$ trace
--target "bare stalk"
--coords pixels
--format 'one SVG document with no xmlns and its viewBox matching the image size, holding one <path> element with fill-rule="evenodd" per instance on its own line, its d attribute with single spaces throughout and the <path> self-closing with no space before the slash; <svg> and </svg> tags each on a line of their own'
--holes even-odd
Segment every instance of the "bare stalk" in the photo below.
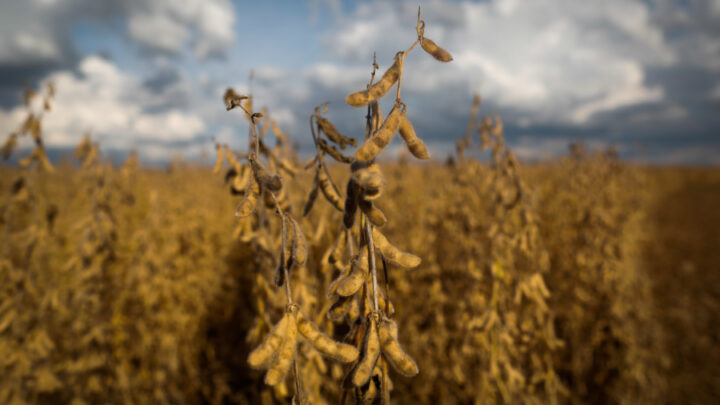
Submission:
<svg viewBox="0 0 720 405">
<path fill-rule="evenodd" d="M 372 121 L 372 109 L 371 104 L 368 104 L 367 109 L 366 120 L 366 124 L 365 139 L 367 139 L 372 135 L 376 128 L 373 128 Z M 372 86 L 378 67 L 376 60 L 376 54 L 377 53 L 373 52 L 373 69 L 371 73 L 371 78 L 369 82 L 366 87 L 368 89 Z"/>
<path fill-rule="evenodd" d="M 401 88 L 402 85 L 403 69 L 405 57 L 407 52 L 401 52 L 399 68 L 399 75 L 397 84 L 396 99 L 396 100 L 400 100 Z"/>
<path fill-rule="evenodd" d="M 378 293 L 377 274 L 375 254 L 374 243 L 372 237 L 372 227 L 369 221 L 365 217 L 364 223 L 365 233 L 367 241 L 368 257 L 368 262 L 371 273 L 372 278 L 373 292 L 373 312 L 378 312 Z"/>
<path fill-rule="evenodd" d="M 256 126 L 255 119 L 254 115 L 251 115 L 252 128 L 255 141 L 255 155 L 259 157 L 259 145 L 260 141 L 258 132 Z"/>
<path fill-rule="evenodd" d="M 425 23 L 420 18 L 420 7 L 418 7 L 418 19 L 416 29 L 418 36 L 414 43 L 405 51 L 401 53 L 400 59 L 399 70 L 399 74 L 397 86 L 396 99 L 400 100 L 401 89 L 402 83 L 403 71 L 405 56 L 413 50 L 417 45 L 422 40 L 424 31 Z"/>
<path fill-rule="evenodd" d="M 280 256 L 285 282 L 287 310 L 292 311 L 295 305 L 292 298 L 292 294 L 291 290 L 289 272 L 287 264 L 287 258 L 285 257 L 287 229 L 286 224 L 287 220 L 286 215 L 280 206 L 278 201 L 273 192 L 270 192 L 276 207 L 276 212 L 280 217 L 282 222 L 281 243 L 281 252 Z M 298 399 L 298 403 L 303 404 L 300 376 L 297 367 L 297 363 L 294 358 L 292 361 L 296 393 L 295 394 Z"/>
<path fill-rule="evenodd" d="M 275 202 L 282 221 L 282 234 L 281 255 L 280 255 L 284 278 L 285 278 L 286 297 L 287 305 L 289 306 L 293 304 L 291 289 L 290 285 L 289 272 L 287 266 L 287 258 L 285 257 L 286 245 L 286 237 L 287 233 L 286 224 L 286 219 L 284 215 L 280 209 L 279 205 L 276 200 L 274 194 L 271 193 Z"/>
</svg>

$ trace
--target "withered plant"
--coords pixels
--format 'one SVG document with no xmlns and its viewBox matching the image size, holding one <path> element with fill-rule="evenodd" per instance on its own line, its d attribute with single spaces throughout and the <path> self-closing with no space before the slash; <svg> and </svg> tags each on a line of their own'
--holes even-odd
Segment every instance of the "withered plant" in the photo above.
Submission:
<svg viewBox="0 0 720 405">
<path fill-rule="evenodd" d="M 415 360 L 403 350 L 399 342 L 398 325 L 393 318 L 394 308 L 389 298 L 388 268 L 397 267 L 411 269 L 420 265 L 421 259 L 394 246 L 379 230 L 389 221 L 376 204 L 385 189 L 385 179 L 376 158 L 398 131 L 411 154 L 419 159 L 428 159 L 430 155 L 424 143 L 416 134 L 407 116 L 407 106 L 400 97 L 406 56 L 419 44 L 428 53 L 441 62 L 450 62 L 452 58 L 449 53 L 424 36 L 425 24 L 418 9 L 417 40 L 405 51 L 400 51 L 395 55 L 393 64 L 375 81 L 378 65 L 374 56 L 371 77 L 366 89 L 349 94 L 345 100 L 350 106 L 367 108 L 364 141 L 351 157 L 341 154 L 347 144 L 355 146 L 355 140 L 342 135 L 323 114 L 327 112 L 327 104 L 319 105 L 310 119 L 310 128 L 317 153 L 307 166 L 315 168 L 315 178 L 304 212 L 306 216 L 311 210 L 319 189 L 336 210 L 343 212 L 342 221 L 333 245 L 322 258 L 341 274 L 328 286 L 328 297 L 333 301 L 326 316 L 334 322 L 346 322 L 348 326 L 347 341 L 360 349 L 360 357 L 345 377 L 341 402 L 345 404 L 349 393 L 358 404 L 378 399 L 383 403 L 389 403 L 392 384 L 388 372 L 388 362 L 401 374 L 410 377 L 417 375 L 419 370 Z M 349 164 L 351 175 L 346 185 L 344 203 L 339 189 L 331 179 L 325 160 L 326 154 L 340 164 Z M 383 118 L 378 101 L 396 85 L 395 99 L 391 111 Z M 382 263 L 385 279 L 384 292 L 380 290 L 378 263 Z"/>
<path fill-rule="evenodd" d="M 237 150 L 218 142 L 215 169 L 175 160 L 167 171 L 141 167 L 135 153 L 119 167 L 112 166 L 89 136 L 76 146 L 77 164 L 48 162 L 40 123 L 52 96 L 25 96 L 32 115 L 5 141 L 4 154 L 20 148 L 22 167 L 0 166 L 0 404 L 279 404 L 390 403 L 403 404 L 638 404 L 719 402 L 715 318 L 720 306 L 713 241 L 717 239 L 720 172 L 715 168 L 648 168 L 620 161 L 613 150 L 593 152 L 574 144 L 568 158 L 530 165 L 517 161 L 499 115 L 485 115 L 479 96 L 472 101 L 467 133 L 458 141 L 453 164 L 415 163 L 410 156 L 425 160 L 430 154 L 410 122 L 413 109 L 400 98 L 407 57 L 418 45 L 443 62 L 451 56 L 425 37 L 425 24 L 418 19 L 416 40 L 407 50 L 378 58 L 390 66 L 382 72 L 374 62 L 367 87 L 346 97 L 350 105 L 363 107 L 365 136 L 352 139 L 332 116 L 338 109 L 323 103 L 312 112 L 309 125 L 315 152 L 303 171 L 291 142 L 269 109 L 253 107 L 253 96 L 227 91 L 224 104 L 248 124 L 248 143 Z M 406 157 L 394 162 L 385 151 L 397 131 L 404 140 Z M 388 99 L 387 116 L 379 111 L 382 98 Z"/>
</svg>

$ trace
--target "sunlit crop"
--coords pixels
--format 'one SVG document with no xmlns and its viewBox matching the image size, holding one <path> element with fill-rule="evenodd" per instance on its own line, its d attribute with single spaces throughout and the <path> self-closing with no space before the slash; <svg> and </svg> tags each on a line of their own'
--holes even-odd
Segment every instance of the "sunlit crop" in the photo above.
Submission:
<svg viewBox="0 0 720 405">
<path fill-rule="evenodd" d="M 648 259 L 648 247 L 661 242 L 653 207 L 692 176 L 681 171 L 661 172 L 620 162 L 613 150 L 592 151 L 574 144 L 568 157 L 544 164 L 522 165 L 506 143 L 502 117 L 484 114 L 480 96 L 472 104 L 467 133 L 458 138 L 456 155 L 445 164 L 431 161 L 422 133 L 416 133 L 401 95 L 403 77 L 414 73 L 404 56 L 417 48 L 440 62 L 453 62 L 450 53 L 425 37 L 425 23 L 418 14 L 416 41 L 407 49 L 369 62 L 367 88 L 348 94 L 346 103 L 357 108 L 364 139 L 345 136 L 332 124 L 333 110 L 327 104 L 308 106 L 309 132 L 292 136 L 312 138 L 315 149 L 304 163 L 273 117 L 272 107 L 256 111 L 252 96 L 228 89 L 223 98 L 227 112 L 249 123 L 248 147 L 239 151 L 218 143 L 214 168 L 175 162 L 165 170 L 142 168 L 134 153 L 118 168 L 106 162 L 90 134 L 78 144 L 72 161 L 51 165 L 42 141 L 41 115 L 31 113 L 2 149 L 6 158 L 20 153 L 19 166 L 0 168 L 0 403 L 82 404 L 275 403 L 318 404 L 392 403 L 405 404 L 654 404 L 670 402 L 677 332 L 669 331 L 664 289 L 670 276 L 653 266 L 661 258 Z M 395 162 L 382 153 L 397 132 L 412 158 Z M 26 107 L 38 96 L 44 101 L 43 113 L 51 113 L 53 86 L 42 96 L 28 90 Z M 34 141 L 30 152 L 16 150 L 17 140 L 29 133 Z M 702 181 L 720 185 L 719 173 L 709 170 Z M 379 106 L 382 98 L 392 104 L 384 117 Z M 691 325 L 691 313 L 675 317 Z M 380 75 L 378 59 L 389 66 Z"/>
</svg>

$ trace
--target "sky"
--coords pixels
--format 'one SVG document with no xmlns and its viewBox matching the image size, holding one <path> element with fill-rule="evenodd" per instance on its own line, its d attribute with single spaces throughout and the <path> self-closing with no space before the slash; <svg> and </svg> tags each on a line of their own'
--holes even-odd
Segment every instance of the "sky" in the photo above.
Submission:
<svg viewBox="0 0 720 405">
<path fill-rule="evenodd" d="M 328 118 L 346 135 L 361 138 L 364 130 L 364 109 L 346 105 L 344 96 L 364 87 L 370 76 L 373 51 L 382 71 L 392 64 L 394 54 L 414 42 L 418 5 L 426 24 L 425 35 L 452 53 L 454 60 L 444 65 L 417 49 L 406 57 L 403 81 L 403 100 L 408 105 L 407 115 L 436 158 L 443 160 L 454 150 L 454 141 L 464 133 L 474 93 L 482 94 L 481 114 L 498 114 L 503 118 L 508 144 L 520 158 L 531 162 L 566 155 L 569 143 L 581 142 L 591 148 L 613 145 L 626 160 L 663 164 L 720 164 L 720 0 L 631 0 L 355 1 L 321 0 L 310 1 L 150 0 L 101 1 L 91 0 L 5 0 L 0 3 L 0 140 L 16 129 L 26 113 L 19 100 L 25 83 L 35 88 L 51 81 L 58 87 L 53 109 L 42 117 L 47 149 L 66 152 L 89 132 L 106 156 L 120 156 L 136 149 L 145 162 L 164 162 L 176 155 L 197 160 L 213 153 L 213 140 L 241 149 L 247 145 L 248 126 L 241 113 L 225 111 L 221 96 L 229 86 L 241 93 L 253 92 L 256 106 L 264 106 L 302 151 L 311 151 L 308 118 L 317 104 L 329 102 Z M 396 138 L 388 156 L 402 149 Z M 391 96 L 381 104 L 387 112 Z"/>
</svg>

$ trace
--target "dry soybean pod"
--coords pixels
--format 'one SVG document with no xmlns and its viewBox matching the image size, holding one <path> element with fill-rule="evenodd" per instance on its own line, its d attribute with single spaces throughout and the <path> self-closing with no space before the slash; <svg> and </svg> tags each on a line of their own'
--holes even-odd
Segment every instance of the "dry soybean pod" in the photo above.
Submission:
<svg viewBox="0 0 720 405">
<path fill-rule="evenodd" d="M 336 295 L 335 300 L 328 311 L 327 314 L 328 319 L 333 322 L 339 322 L 348 312 L 350 306 L 350 302 L 353 297 L 342 297 Z"/>
<path fill-rule="evenodd" d="M 351 271 L 358 256 L 353 256 L 350 260 L 348 264 L 341 268 L 339 268 L 340 273 L 338 277 L 331 282 L 328 288 L 328 292 L 327 294 L 328 298 L 331 298 L 337 294 L 337 289 L 338 287 Z M 335 265 L 336 269 L 342 264 L 336 261 Z"/>
<path fill-rule="evenodd" d="M 287 311 L 286 316 L 288 317 L 285 338 L 277 354 L 277 356 L 273 364 L 266 374 L 265 379 L 267 385 L 274 386 L 283 381 L 288 372 L 293 360 L 295 352 L 297 335 L 297 322 L 296 313 L 293 311 Z"/>
<path fill-rule="evenodd" d="M 307 201 L 304 207 L 303 211 L 302 216 L 305 217 L 309 214 L 313 207 L 319 191 L 319 187 L 317 179 L 315 177 L 312 188 Z"/>
<path fill-rule="evenodd" d="M 285 277 L 285 269 L 290 270 L 293 265 L 292 247 L 293 241 L 292 234 L 288 231 L 289 223 L 288 225 L 289 219 L 284 216 L 282 217 L 281 250 L 280 260 L 278 262 L 278 266 L 275 273 L 274 282 L 277 287 L 284 285 Z"/>
<path fill-rule="evenodd" d="M 341 261 L 343 253 L 346 247 L 346 242 L 347 234 L 344 228 L 341 227 L 335 240 L 328 259 L 328 263 L 335 263 Z"/>
<path fill-rule="evenodd" d="M 387 239 L 377 228 L 373 228 L 372 236 L 376 249 L 380 251 L 384 258 L 390 262 L 405 268 L 413 268 L 418 266 L 421 262 L 420 258 L 412 254 L 404 252 L 391 244 Z"/>
<path fill-rule="evenodd" d="M 355 218 L 358 205 L 358 200 L 360 192 L 360 187 L 351 179 L 347 182 L 346 194 L 346 198 L 344 208 L 343 222 L 346 228 L 349 229 L 353 226 Z"/>
<path fill-rule="evenodd" d="M 309 169 L 317 163 L 318 159 L 318 155 L 316 154 L 313 158 L 308 161 L 304 166 L 304 170 L 308 170 Z"/>
<path fill-rule="evenodd" d="M 273 133 L 278 141 L 281 143 L 285 143 L 287 142 L 287 138 L 284 134 L 280 129 L 276 121 L 272 119 L 271 124 L 271 125 Z"/>
<path fill-rule="evenodd" d="M 380 98 L 385 95 L 392 86 L 398 79 L 400 75 L 400 65 L 398 56 L 401 52 L 395 55 L 395 63 L 384 73 L 382 78 L 368 89 L 350 94 L 346 98 L 346 102 L 350 105 L 356 107 L 364 106 L 375 100 Z"/>
<path fill-rule="evenodd" d="M 276 162 L 279 168 L 283 170 L 287 173 L 292 177 L 294 177 L 297 173 L 297 171 L 295 167 L 286 159 L 279 159 L 275 158 Z"/>
<path fill-rule="evenodd" d="M 282 187 L 279 192 L 278 192 L 274 194 L 276 199 L 277 199 L 278 205 L 285 211 L 289 211 L 290 207 L 289 192 L 287 187 Z M 272 206 L 268 208 L 273 208 Z M 266 194 L 270 194 L 272 193 L 268 193 Z"/>
<path fill-rule="evenodd" d="M 257 162 L 255 158 L 251 157 L 250 160 L 255 176 L 258 182 L 263 185 L 269 190 L 273 192 L 279 191 L 282 187 L 282 181 L 279 175 L 269 175 L 263 166 Z"/>
<path fill-rule="evenodd" d="M 355 155 L 355 159 L 362 161 L 369 161 L 376 157 L 378 153 L 384 149 L 390 142 L 397 131 L 399 126 L 399 113 L 397 103 L 388 115 L 380 128 L 357 149 Z"/>
<path fill-rule="evenodd" d="M 334 159 L 339 162 L 344 163 L 352 163 L 353 159 L 350 157 L 344 155 L 334 147 L 326 142 L 322 139 L 318 139 L 318 144 L 320 148 Z"/>
<path fill-rule="evenodd" d="M 352 325 L 359 316 L 360 318 L 360 303 L 357 295 L 353 296 L 352 295 L 346 316 L 347 324 Z"/>
<path fill-rule="evenodd" d="M 370 404 L 374 403 L 377 397 L 378 392 L 378 388 L 373 378 L 369 381 L 366 388 L 363 392 L 361 387 L 361 399 L 363 404 Z"/>
<path fill-rule="evenodd" d="M 361 197 L 358 201 L 358 205 L 371 223 L 375 226 L 380 227 L 384 226 L 387 222 L 387 218 L 384 214 L 379 208 L 375 207 L 373 203 Z"/>
<path fill-rule="evenodd" d="M 355 161 L 351 166 L 352 174 L 352 178 L 362 189 L 362 197 L 369 201 L 379 198 L 383 193 L 385 181 L 378 164 L 374 162 L 367 162 Z"/>
<path fill-rule="evenodd" d="M 379 337 L 382 350 L 386 357 L 396 370 L 403 375 L 409 377 L 416 376 L 419 372 L 417 364 L 408 354 L 404 352 L 397 339 L 397 326 L 392 320 L 383 320 L 380 324 L 378 330 Z"/>
<path fill-rule="evenodd" d="M 342 212 L 344 211 L 342 199 L 340 195 L 331 182 L 325 170 L 324 165 L 318 168 L 317 176 L 320 186 L 321 190 L 326 198 L 337 210 Z"/>
<path fill-rule="evenodd" d="M 249 180 L 247 185 L 243 199 L 239 204 L 236 209 L 235 214 L 236 217 L 245 217 L 251 215 L 254 211 L 257 204 L 258 199 L 260 195 L 260 184 L 256 181 L 255 176 L 249 176 Z"/>
<path fill-rule="evenodd" d="M 382 308 L 386 315 L 390 316 L 394 314 L 395 310 L 394 306 L 391 301 L 388 300 L 384 295 L 385 294 L 378 294 L 378 302 L 379 308 Z"/>
<path fill-rule="evenodd" d="M 307 247 L 305 238 L 301 228 L 299 224 L 294 218 L 288 217 L 288 219 L 293 227 L 292 256 L 293 261 L 297 264 L 301 265 L 305 263 L 307 258 Z"/>
<path fill-rule="evenodd" d="M 346 137 L 340 133 L 337 129 L 330 121 L 325 118 L 317 116 L 316 118 L 318 126 L 327 137 L 334 143 L 339 145 L 341 149 L 345 149 L 346 144 L 349 144 L 356 147 L 357 141 L 353 138 Z"/>
<path fill-rule="evenodd" d="M 285 279 L 285 271 L 281 260 L 278 265 L 275 272 L 274 279 L 274 283 L 276 287 L 280 287 L 284 285 Z"/>
<path fill-rule="evenodd" d="M 216 144 L 216 149 L 217 155 L 215 164 L 213 170 L 213 174 L 217 174 L 219 173 L 222 166 L 223 160 L 223 153 L 222 148 L 220 144 Z"/>
<path fill-rule="evenodd" d="M 449 62 L 453 60 L 453 59 L 450 53 L 444 49 L 440 47 L 433 41 L 427 38 L 423 37 L 421 41 L 421 45 L 423 49 L 437 60 L 443 62 Z"/>
<path fill-rule="evenodd" d="M 358 350 L 353 346 L 346 344 L 336 342 L 321 331 L 313 322 L 308 319 L 299 311 L 297 314 L 297 327 L 300 333 L 320 352 L 332 358 L 344 363 L 353 362 L 358 358 L 359 354 Z"/>
<path fill-rule="evenodd" d="M 429 159 L 430 156 L 426 146 L 422 140 L 417 136 L 413 127 L 406 115 L 406 109 L 403 110 L 400 116 L 399 132 L 406 144 L 410 152 L 418 159 Z"/>
<path fill-rule="evenodd" d="M 259 368 L 268 364 L 272 357 L 278 350 L 285 339 L 287 328 L 288 312 L 281 319 L 270 331 L 263 342 L 255 349 L 250 354 L 247 361 L 250 366 L 254 368 Z"/>
<path fill-rule="evenodd" d="M 368 262 L 367 249 L 362 248 L 358 258 L 352 262 L 352 266 L 349 274 L 341 279 L 337 284 L 335 292 L 341 296 L 350 296 L 356 293 L 364 283 L 367 278 L 369 273 Z"/>
<path fill-rule="evenodd" d="M 233 153 L 227 145 L 223 145 L 223 148 L 225 153 L 225 157 L 232 167 L 235 167 L 236 169 L 241 166 L 240 162 L 238 161 Z"/>
<path fill-rule="evenodd" d="M 380 345 L 377 327 L 377 314 L 370 314 L 368 318 L 369 327 L 367 327 L 364 339 L 362 356 L 360 361 L 356 366 L 352 374 L 352 382 L 356 387 L 360 387 L 367 383 L 371 375 L 380 353 Z"/>
<path fill-rule="evenodd" d="M 231 193 L 235 195 L 244 195 L 250 179 L 251 175 L 251 170 L 248 166 L 244 165 L 240 169 L 240 173 L 236 172 L 231 185 Z"/>
<path fill-rule="evenodd" d="M 245 115 L 248 120 L 252 120 L 253 106 L 253 101 L 252 97 L 246 97 L 244 105 L 244 109 L 247 111 Z"/>
</svg>

